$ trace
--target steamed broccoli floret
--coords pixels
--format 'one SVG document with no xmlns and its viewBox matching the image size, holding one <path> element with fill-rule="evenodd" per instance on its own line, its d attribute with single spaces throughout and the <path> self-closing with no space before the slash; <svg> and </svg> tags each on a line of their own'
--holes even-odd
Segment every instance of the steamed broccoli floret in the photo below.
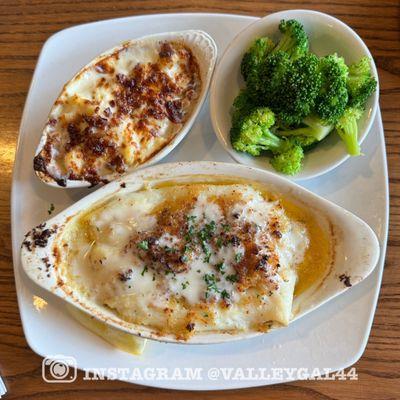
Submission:
<svg viewBox="0 0 400 400">
<path fill-rule="evenodd" d="M 360 155 L 360 147 L 358 141 L 358 128 L 357 123 L 358 119 L 362 116 L 363 112 L 362 108 L 351 107 L 347 107 L 342 117 L 338 121 L 336 126 L 336 130 L 342 140 L 345 144 L 348 153 L 352 156 L 356 156 Z"/>
<path fill-rule="evenodd" d="M 347 80 L 347 86 L 349 97 L 349 106 L 363 108 L 367 100 L 372 93 L 376 90 L 377 84 L 375 79 L 371 73 L 370 63 L 368 57 L 364 57 L 357 63 L 351 64 L 349 67 L 349 72 Z"/>
<path fill-rule="evenodd" d="M 292 67 L 292 64 L 286 52 L 280 52 L 269 55 L 260 69 L 260 86 L 259 101 L 268 106 L 272 106 L 275 110 L 278 109 L 276 102 L 281 93 L 282 85 Z"/>
<path fill-rule="evenodd" d="M 323 139 L 333 130 L 334 126 L 330 124 L 331 125 L 325 125 L 325 121 L 321 120 L 318 116 L 313 115 L 309 115 L 303 119 L 302 126 L 298 128 L 292 129 L 279 130 L 277 133 L 279 136 L 294 137 L 300 135 L 304 137 L 310 137 L 316 141 L 320 141 Z"/>
<path fill-rule="evenodd" d="M 241 64 L 241 72 L 246 82 L 249 77 L 253 77 L 257 75 L 259 66 L 262 64 L 267 56 L 273 48 L 275 46 L 271 39 L 267 37 L 263 37 L 256 40 L 248 50 L 243 57 Z"/>
<path fill-rule="evenodd" d="M 238 151 L 246 152 L 254 156 L 258 156 L 264 150 L 273 150 L 278 149 L 281 144 L 281 140 L 270 131 L 270 127 L 274 125 L 275 119 L 273 112 L 269 109 L 264 107 L 262 108 L 258 108 L 251 112 L 247 117 L 243 118 L 240 127 L 232 134 L 231 139 L 233 148 Z"/>
<path fill-rule="evenodd" d="M 281 89 L 278 104 L 281 109 L 276 111 L 281 125 L 289 126 L 293 124 L 299 124 L 305 116 L 309 115 L 314 105 L 315 99 L 319 91 L 321 82 L 320 75 L 318 71 L 318 66 L 319 62 L 318 57 L 310 53 L 292 62 L 292 67 L 288 70 Z"/>
<path fill-rule="evenodd" d="M 320 89 L 321 80 L 319 70 L 319 62 L 318 57 L 310 53 L 293 61 L 291 61 L 288 55 L 283 51 L 269 55 L 261 69 L 262 102 L 276 113 L 279 126 L 287 127 L 292 125 L 301 123 L 304 117 L 310 113 Z"/>
<path fill-rule="evenodd" d="M 252 99 L 247 90 L 242 90 L 239 94 L 235 99 L 233 103 L 232 121 L 231 134 L 232 137 L 236 136 L 239 132 L 244 118 L 250 114 L 255 107 Z"/>
<path fill-rule="evenodd" d="M 235 131 L 231 130 L 231 137 L 232 145 L 235 150 L 245 152 L 257 157 L 263 151 L 270 151 L 273 156 L 271 163 L 276 170 L 286 174 L 292 175 L 296 173 L 301 169 L 301 165 L 304 154 L 301 143 L 309 145 L 310 141 L 303 137 L 284 139 L 279 138 L 270 131 L 270 127 L 274 125 L 275 119 L 273 112 L 267 108 L 263 107 L 254 109 L 250 114 L 242 119 Z"/>
<path fill-rule="evenodd" d="M 281 145 L 278 151 L 274 152 L 274 156 L 271 160 L 271 165 L 278 171 L 288 175 L 294 175 L 298 173 L 301 169 L 302 165 L 302 161 L 304 157 L 304 153 L 303 148 L 293 140 L 289 139 L 287 140 L 283 140 Z"/>
<path fill-rule="evenodd" d="M 343 58 L 333 54 L 320 59 L 320 69 L 322 82 L 320 92 L 317 97 L 315 103 L 315 113 L 328 125 L 336 122 L 344 112 L 348 99 L 347 85 L 348 69 Z"/>
<path fill-rule="evenodd" d="M 362 115 L 366 101 L 376 88 L 377 83 L 371 73 L 369 61 L 366 57 L 349 67 L 345 63 L 343 58 L 333 54 L 320 58 L 309 52 L 308 38 L 301 24 L 294 20 L 282 21 L 278 27 L 283 36 L 276 46 L 269 38 L 265 37 L 256 40 L 244 55 L 241 65 L 241 72 L 246 83 L 246 89 L 241 92 L 234 101 L 232 117 L 231 140 L 234 149 L 257 156 L 266 151 L 270 153 L 272 166 L 278 171 L 292 176 L 301 169 L 305 151 L 326 137 L 335 128 L 351 155 L 360 155 L 360 149 L 358 143 L 357 121 Z"/>
<path fill-rule="evenodd" d="M 298 58 L 304 55 L 308 52 L 309 48 L 308 37 L 301 23 L 295 20 L 282 20 L 279 25 L 279 30 L 283 35 L 280 41 L 274 49 L 273 52 L 277 52 L 282 51 L 286 52 L 293 60 Z"/>
<path fill-rule="evenodd" d="M 303 148 L 303 150 L 307 150 L 319 141 L 315 138 L 311 136 L 295 135 L 297 136 L 289 137 L 289 139 L 290 139 L 295 143 Z"/>
<path fill-rule="evenodd" d="M 369 97 L 376 89 L 377 83 L 371 73 L 369 60 L 367 57 L 363 57 L 360 61 L 349 66 L 349 72 L 347 80 L 347 86 L 349 97 L 348 104 L 342 116 L 336 123 L 336 130 L 342 140 L 345 144 L 348 153 L 352 156 L 356 156 L 360 155 L 360 147 L 358 141 L 358 127 L 357 122 L 361 117 L 364 111 L 365 103 Z"/>
</svg>

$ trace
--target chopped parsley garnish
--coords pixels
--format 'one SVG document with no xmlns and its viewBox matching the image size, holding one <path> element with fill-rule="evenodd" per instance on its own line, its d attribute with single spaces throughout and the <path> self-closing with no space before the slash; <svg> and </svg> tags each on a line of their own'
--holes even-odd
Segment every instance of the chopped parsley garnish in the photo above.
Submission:
<svg viewBox="0 0 400 400">
<path fill-rule="evenodd" d="M 168 246 L 164 246 L 164 248 L 165 252 L 169 253 L 173 253 L 176 252 L 176 249 L 173 248 Z"/>
<path fill-rule="evenodd" d="M 224 263 L 222 262 L 219 263 L 214 266 L 217 268 L 217 269 L 222 275 L 225 274 L 226 267 Z"/>
<path fill-rule="evenodd" d="M 195 229 L 194 226 L 191 225 L 188 229 L 186 235 L 185 234 L 185 239 L 187 242 L 191 242 L 193 237 L 195 233 Z"/>
<path fill-rule="evenodd" d="M 207 290 L 205 296 L 208 299 L 210 292 L 219 293 L 219 290 L 217 286 L 217 282 L 216 278 L 214 274 L 205 274 L 204 277 L 205 282 L 207 286 Z"/>
<path fill-rule="evenodd" d="M 223 242 L 222 238 L 219 237 L 216 242 L 216 246 L 219 248 L 222 248 L 223 244 Z"/>
<path fill-rule="evenodd" d="M 193 222 L 195 221 L 197 217 L 194 215 L 189 215 L 191 216 L 187 216 L 187 219 L 188 223 Z"/>
<path fill-rule="evenodd" d="M 48 209 L 48 213 L 50 216 L 55 209 L 55 207 L 53 203 L 51 203 Z"/>
<path fill-rule="evenodd" d="M 142 240 L 144 241 L 139 242 L 137 245 L 138 248 L 142 250 L 147 251 L 149 248 L 149 244 L 147 240 Z"/>
<path fill-rule="evenodd" d="M 242 260 L 243 256 L 243 253 L 236 253 L 235 258 L 236 263 L 238 263 Z"/>
<path fill-rule="evenodd" d="M 187 281 L 185 282 L 184 282 L 181 284 L 182 286 L 183 291 L 185 289 L 189 286 L 189 282 Z"/>
<path fill-rule="evenodd" d="M 215 221 L 211 221 L 210 223 L 205 226 L 207 230 L 211 233 L 214 233 L 216 229 L 216 225 Z"/>
<path fill-rule="evenodd" d="M 211 221 L 210 223 L 204 225 L 204 227 L 198 232 L 198 236 L 201 241 L 206 241 L 210 240 L 216 229 L 216 225 L 215 221 Z"/>
<path fill-rule="evenodd" d="M 188 244 L 187 243 L 184 247 L 184 253 L 186 253 L 192 251 L 192 249 L 190 245 Z"/>
<path fill-rule="evenodd" d="M 227 281 L 234 283 L 239 281 L 239 277 L 238 274 L 230 274 L 232 275 L 227 275 L 226 278 Z"/>
<path fill-rule="evenodd" d="M 205 257 L 203 261 L 207 263 L 210 261 L 211 253 L 211 251 L 209 247 L 205 241 L 202 241 L 201 244 L 203 250 L 205 254 Z"/>
<path fill-rule="evenodd" d="M 230 294 L 224 289 L 221 293 L 222 300 L 223 299 L 230 299 Z"/>
<path fill-rule="evenodd" d="M 143 275 L 148 271 L 148 267 L 146 266 L 145 265 L 141 273 L 141 276 L 145 276 Z"/>
<path fill-rule="evenodd" d="M 221 225 L 224 232 L 229 232 L 231 228 L 229 224 L 223 224 Z"/>
<path fill-rule="evenodd" d="M 191 242 L 193 237 L 195 233 L 195 229 L 192 223 L 194 223 L 196 219 L 196 216 L 192 215 L 190 216 L 186 216 L 188 227 L 187 231 L 185 235 L 185 239 L 187 242 Z"/>
</svg>

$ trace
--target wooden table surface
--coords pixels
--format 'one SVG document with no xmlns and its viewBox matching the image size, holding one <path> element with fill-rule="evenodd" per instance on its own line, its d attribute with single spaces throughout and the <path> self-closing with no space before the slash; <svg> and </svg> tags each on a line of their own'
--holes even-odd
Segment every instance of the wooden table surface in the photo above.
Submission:
<svg viewBox="0 0 400 400">
<path fill-rule="evenodd" d="M 171 399 L 209 399 L 213 398 L 250 399 L 396 399 L 400 398 L 400 188 L 400 4 L 399 0 L 311 0 L 303 2 L 294 0 L 268 1 L 199 0 L 185 1 L 124 1 L 35 0 L 29 1 L 1 0 L 0 5 L 0 243 L 0 373 L 5 379 L 9 392 L 8 399 L 96 399 L 100 398 Z M 359 376 L 359 381 L 339 381 L 297 382 L 281 385 L 225 392 L 202 392 L 192 393 L 153 389 L 114 381 L 84 382 L 80 373 L 76 382 L 68 385 L 44 383 L 41 376 L 41 358 L 32 352 L 27 344 L 22 330 L 14 284 L 10 235 L 10 190 L 12 170 L 20 120 L 25 100 L 38 55 L 45 40 L 55 32 L 74 25 L 97 20 L 141 14 L 188 11 L 233 13 L 262 16 L 269 13 L 291 8 L 307 8 L 329 13 L 339 18 L 356 30 L 370 48 L 379 70 L 381 88 L 380 99 L 385 131 L 389 169 L 391 200 L 391 222 L 386 262 L 379 302 L 367 348 L 363 356 L 355 365 Z"/>
</svg>

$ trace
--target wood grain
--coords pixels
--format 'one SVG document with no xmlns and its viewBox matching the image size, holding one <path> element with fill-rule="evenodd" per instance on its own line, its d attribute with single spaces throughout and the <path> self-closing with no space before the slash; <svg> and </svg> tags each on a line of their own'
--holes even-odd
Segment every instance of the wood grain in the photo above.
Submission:
<svg viewBox="0 0 400 400">
<path fill-rule="evenodd" d="M 96 399 L 100 398 L 171 399 L 212 399 L 216 398 L 247 399 L 371 399 L 387 400 L 400 398 L 400 254 L 400 82 L 400 4 L 398 0 L 332 0 L 328 1 L 314 0 L 300 2 L 295 0 L 269 1 L 232 0 L 174 1 L 115 1 L 43 0 L 21 1 L 4 0 L 0 2 L 0 241 L 0 374 L 5 378 L 9 391 L 8 399 Z M 387 256 L 382 288 L 371 334 L 366 351 L 360 361 L 355 365 L 359 374 L 359 381 L 296 382 L 288 384 L 220 393 L 214 392 L 193 393 L 159 390 L 117 382 L 86 382 L 78 378 L 75 383 L 67 385 L 50 385 L 43 382 L 41 376 L 41 358 L 31 351 L 25 340 L 17 307 L 12 264 L 10 234 L 10 207 L 9 203 L 11 176 L 21 114 L 38 54 L 45 40 L 56 31 L 78 24 L 91 21 L 140 14 L 189 11 L 234 13 L 260 16 L 273 12 L 291 8 L 308 8 L 330 13 L 356 29 L 372 51 L 379 69 L 381 88 L 381 108 L 383 113 L 389 168 L 391 199 L 391 222 Z"/>
</svg>

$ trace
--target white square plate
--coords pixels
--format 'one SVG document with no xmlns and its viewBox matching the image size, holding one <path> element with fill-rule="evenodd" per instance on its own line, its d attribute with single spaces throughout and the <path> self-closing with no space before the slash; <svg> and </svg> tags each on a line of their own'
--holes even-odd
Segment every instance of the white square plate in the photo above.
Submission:
<svg viewBox="0 0 400 400">
<path fill-rule="evenodd" d="M 51 202 L 55 204 L 55 213 L 60 211 L 88 193 L 88 189 L 62 190 L 46 186 L 33 174 L 32 161 L 48 112 L 63 84 L 96 55 L 122 41 L 152 33 L 190 29 L 201 29 L 212 35 L 218 46 L 220 55 L 238 32 L 257 18 L 218 14 L 165 14 L 109 20 L 75 27 L 60 32 L 51 37 L 43 47 L 33 78 L 23 115 L 13 177 L 12 194 L 12 228 L 14 267 L 19 306 L 25 335 L 31 348 L 40 355 L 61 354 L 76 357 L 78 368 L 108 368 L 187 367 L 208 369 L 212 367 L 240 368 L 285 368 L 294 367 L 338 370 L 353 364 L 362 355 L 368 339 L 380 286 L 386 248 L 388 219 L 388 185 L 385 147 L 380 111 L 376 116 L 371 132 L 363 144 L 364 156 L 349 160 L 330 173 L 304 183 L 306 187 L 348 209 L 369 223 L 379 237 L 381 248 L 381 258 L 378 266 L 368 279 L 336 299 L 284 329 L 244 341 L 214 345 L 190 346 L 149 342 L 143 356 L 135 357 L 117 350 L 82 327 L 68 315 L 63 302 L 33 284 L 22 271 L 19 258 L 20 244 L 26 231 L 48 218 L 47 210 Z M 191 131 L 180 145 L 163 161 L 198 160 L 232 161 L 217 140 L 213 132 L 206 102 Z M 203 380 L 130 380 L 131 382 L 164 388 L 200 390 L 228 389 L 258 386 L 281 381 L 223 379 L 222 375 L 210 377 L 205 376 Z M 39 313 L 32 304 L 33 295 L 39 295 L 50 303 Z"/>
</svg>

